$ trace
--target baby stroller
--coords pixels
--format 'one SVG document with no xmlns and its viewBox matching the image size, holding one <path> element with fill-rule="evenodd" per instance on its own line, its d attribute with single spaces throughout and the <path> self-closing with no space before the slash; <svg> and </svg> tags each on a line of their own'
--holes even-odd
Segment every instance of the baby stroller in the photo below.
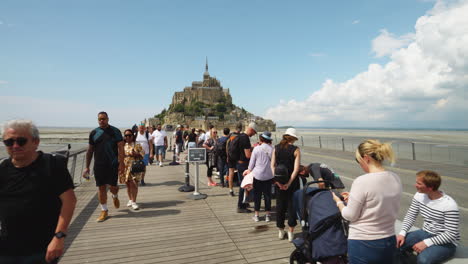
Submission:
<svg viewBox="0 0 468 264">
<path fill-rule="evenodd" d="M 309 186 L 316 183 L 323 182 L 328 184 L 332 189 L 336 189 L 331 181 L 313 181 L 307 183 L 302 190 L 299 190 L 294 193 L 294 201 L 296 212 L 301 221 L 302 231 L 301 236 L 292 241 L 296 248 L 290 255 L 290 263 L 296 263 L 300 264 L 321 262 L 322 263 L 347 263 L 347 233 L 348 227 L 346 222 L 342 219 L 341 214 L 334 201 L 330 189 L 321 189 Z"/>
</svg>

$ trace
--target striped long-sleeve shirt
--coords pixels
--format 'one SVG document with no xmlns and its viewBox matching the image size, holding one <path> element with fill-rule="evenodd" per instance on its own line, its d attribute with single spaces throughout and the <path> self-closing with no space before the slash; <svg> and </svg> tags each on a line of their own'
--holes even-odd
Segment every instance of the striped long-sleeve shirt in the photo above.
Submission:
<svg viewBox="0 0 468 264">
<path fill-rule="evenodd" d="M 417 192 L 414 196 L 411 204 L 402 224 L 402 229 L 399 234 L 404 236 L 414 224 L 418 214 L 420 213 L 424 221 L 422 229 L 427 232 L 436 235 L 423 241 L 429 247 L 433 245 L 441 245 L 451 243 L 457 245 L 457 241 L 460 241 L 459 222 L 459 210 L 455 201 L 449 196 L 442 192 L 442 196 L 438 199 L 432 200 L 425 194 Z"/>
</svg>

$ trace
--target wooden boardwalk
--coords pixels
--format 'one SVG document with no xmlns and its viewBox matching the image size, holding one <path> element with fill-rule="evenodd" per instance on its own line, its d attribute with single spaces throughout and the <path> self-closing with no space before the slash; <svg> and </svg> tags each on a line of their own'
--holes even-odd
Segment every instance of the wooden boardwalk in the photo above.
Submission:
<svg viewBox="0 0 468 264">
<path fill-rule="evenodd" d="M 110 219 L 99 224 L 95 221 L 100 212 L 94 181 L 87 182 L 76 188 L 78 202 L 66 242 L 66 251 L 60 263 L 70 264 L 87 263 L 289 263 L 289 255 L 295 247 L 286 240 L 278 240 L 277 235 L 277 228 L 274 220 L 268 223 L 262 221 L 255 223 L 251 218 L 253 214 L 236 214 L 237 197 L 229 197 L 227 188 L 206 186 L 206 177 L 201 177 L 200 192 L 209 195 L 206 200 L 192 200 L 187 197 L 189 193 L 179 192 L 178 187 L 184 184 L 184 165 L 159 167 L 149 166 L 146 178 L 147 186 L 139 188 L 138 203 L 142 208 L 136 212 L 125 206 L 128 200 L 125 187 L 121 185 L 119 196 L 121 203 L 120 209 L 114 209 L 110 201 L 109 206 Z M 200 175 L 206 175 L 206 166 L 200 166 Z"/>
</svg>

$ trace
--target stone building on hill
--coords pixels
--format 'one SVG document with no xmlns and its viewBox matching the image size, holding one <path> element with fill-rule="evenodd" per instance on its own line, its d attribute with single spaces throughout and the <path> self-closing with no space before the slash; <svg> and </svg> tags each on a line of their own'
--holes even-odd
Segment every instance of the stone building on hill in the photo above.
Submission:
<svg viewBox="0 0 468 264">
<path fill-rule="evenodd" d="M 233 131 L 237 123 L 241 122 L 245 126 L 252 121 L 256 122 L 261 132 L 265 130 L 272 131 L 276 131 L 276 124 L 272 121 L 254 115 L 242 108 L 238 107 L 232 103 L 232 98 L 228 89 L 223 88 L 220 81 L 210 75 L 208 71 L 208 62 L 206 62 L 205 71 L 203 75 L 203 81 L 194 81 L 191 86 L 185 87 L 182 92 L 175 92 L 173 96 L 171 105 L 153 118 L 147 120 L 150 125 L 162 124 L 169 130 L 179 124 L 197 128 L 207 129 L 210 123 L 219 129 L 228 127 Z"/>
</svg>

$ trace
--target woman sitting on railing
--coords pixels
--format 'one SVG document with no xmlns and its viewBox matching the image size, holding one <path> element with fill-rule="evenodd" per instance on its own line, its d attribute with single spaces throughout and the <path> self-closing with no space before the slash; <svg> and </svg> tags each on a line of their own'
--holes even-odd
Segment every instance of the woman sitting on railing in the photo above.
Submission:
<svg viewBox="0 0 468 264">
<path fill-rule="evenodd" d="M 131 207 L 135 210 L 140 209 L 136 202 L 138 191 L 138 183 L 141 179 L 143 172 L 132 172 L 132 167 L 133 161 L 138 160 L 142 160 L 145 154 L 143 149 L 140 144 L 135 143 L 135 139 L 132 130 L 128 129 L 124 131 L 125 140 L 125 144 L 124 148 L 125 152 L 125 156 L 124 160 L 125 168 L 124 173 L 119 175 L 119 183 L 125 183 L 127 187 L 127 191 L 129 200 L 126 206 Z"/>
</svg>

